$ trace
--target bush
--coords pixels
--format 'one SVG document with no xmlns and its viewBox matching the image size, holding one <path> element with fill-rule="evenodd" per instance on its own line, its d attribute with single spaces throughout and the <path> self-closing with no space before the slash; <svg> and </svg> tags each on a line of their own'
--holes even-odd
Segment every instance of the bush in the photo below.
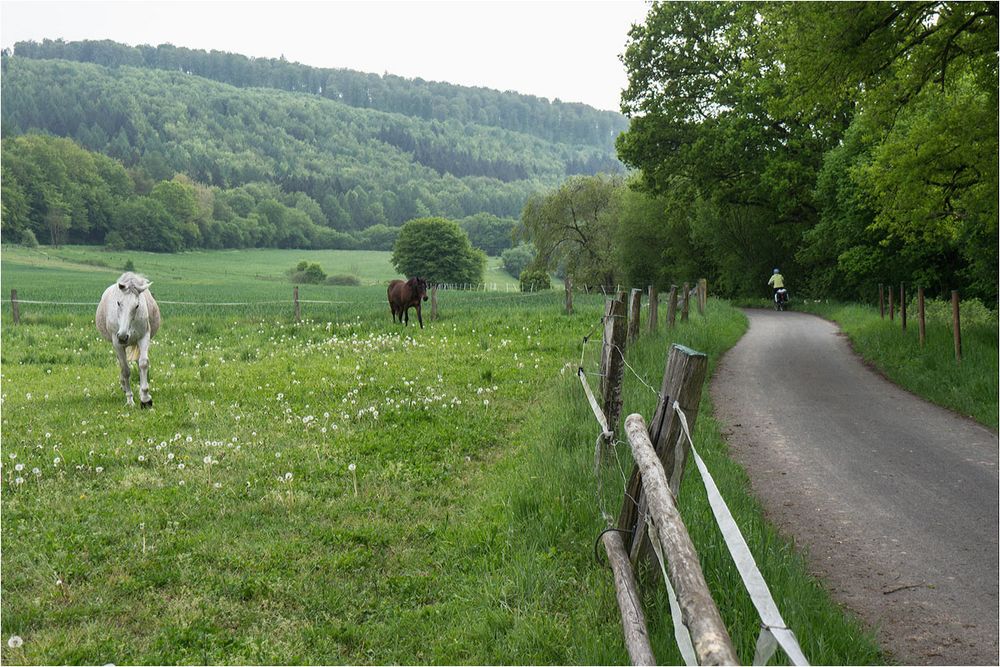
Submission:
<svg viewBox="0 0 1000 667">
<path fill-rule="evenodd" d="M 526 270 L 521 272 L 520 277 L 520 288 L 522 292 L 530 292 L 551 289 L 551 282 L 548 273 L 544 271 L 534 270 Z"/>
<path fill-rule="evenodd" d="M 533 244 L 522 243 L 515 247 L 504 250 L 501 254 L 501 259 L 505 270 L 513 277 L 519 277 L 536 256 L 536 251 Z"/>
<path fill-rule="evenodd" d="M 345 286 L 360 286 L 361 282 L 359 278 L 353 275 L 341 274 L 329 276 L 326 280 L 326 284 L 330 285 Z"/>
<path fill-rule="evenodd" d="M 134 263 L 130 258 L 125 263 L 123 267 L 123 271 L 130 271 L 134 272 L 136 270 Z"/>
<path fill-rule="evenodd" d="M 29 229 L 25 229 L 21 234 L 21 245 L 30 248 L 35 248 L 39 245 L 36 237 L 33 231 Z"/>
<path fill-rule="evenodd" d="M 302 260 L 291 273 L 291 279 L 293 283 L 302 284 L 320 284 L 324 282 L 327 276 L 318 263 L 308 263 Z"/>
</svg>

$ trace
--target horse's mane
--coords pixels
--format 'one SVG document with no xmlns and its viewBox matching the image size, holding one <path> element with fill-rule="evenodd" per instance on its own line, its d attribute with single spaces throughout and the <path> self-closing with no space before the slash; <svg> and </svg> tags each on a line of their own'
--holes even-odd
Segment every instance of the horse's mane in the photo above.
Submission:
<svg viewBox="0 0 1000 667">
<path fill-rule="evenodd" d="M 122 274 L 117 281 L 117 285 L 124 285 L 126 290 L 138 294 L 147 288 L 150 282 L 145 276 L 130 271 Z"/>
</svg>

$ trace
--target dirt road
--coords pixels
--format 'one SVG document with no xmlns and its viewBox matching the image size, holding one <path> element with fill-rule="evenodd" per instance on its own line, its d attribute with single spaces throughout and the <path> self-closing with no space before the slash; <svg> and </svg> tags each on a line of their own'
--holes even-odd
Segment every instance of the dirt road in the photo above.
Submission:
<svg viewBox="0 0 1000 667">
<path fill-rule="evenodd" d="M 751 329 L 723 358 L 712 382 L 712 395 L 734 457 L 744 465 L 771 520 L 807 554 L 810 566 L 839 602 L 859 615 L 876 633 L 893 660 L 910 664 L 998 664 L 998 439 L 995 433 L 900 389 L 864 366 L 835 325 L 816 317 L 800 313 L 747 310 Z"/>
</svg>

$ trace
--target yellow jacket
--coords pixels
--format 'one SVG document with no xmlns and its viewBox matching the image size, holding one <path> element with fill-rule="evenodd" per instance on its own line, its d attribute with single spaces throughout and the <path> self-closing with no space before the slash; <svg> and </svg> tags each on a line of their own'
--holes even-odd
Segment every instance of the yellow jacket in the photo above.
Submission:
<svg viewBox="0 0 1000 667">
<path fill-rule="evenodd" d="M 779 289 L 784 287 L 784 281 L 783 276 L 779 273 L 772 275 L 768 282 L 769 286 L 771 286 L 775 289 Z"/>
</svg>

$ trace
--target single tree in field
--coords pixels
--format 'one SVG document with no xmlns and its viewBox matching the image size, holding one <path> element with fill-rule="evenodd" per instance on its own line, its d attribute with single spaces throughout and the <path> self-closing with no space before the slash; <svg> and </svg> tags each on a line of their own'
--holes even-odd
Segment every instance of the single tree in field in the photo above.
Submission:
<svg viewBox="0 0 1000 667">
<path fill-rule="evenodd" d="M 570 177 L 556 190 L 545 195 L 536 195 L 529 199 L 522 212 L 523 233 L 535 244 L 538 253 L 531 267 L 542 270 L 554 270 L 562 266 L 575 283 L 597 285 L 613 288 L 615 279 L 615 266 L 613 252 L 613 238 L 625 186 L 621 178 L 599 175 L 586 177 Z"/>
<path fill-rule="evenodd" d="M 456 222 L 440 218 L 433 217 L 415 219 L 403 224 L 393 248 L 392 263 L 396 270 L 408 277 L 421 276 L 432 284 L 445 283 L 479 283 L 483 281 L 486 259 L 484 251 L 472 247 L 467 235 Z"/>
</svg>

